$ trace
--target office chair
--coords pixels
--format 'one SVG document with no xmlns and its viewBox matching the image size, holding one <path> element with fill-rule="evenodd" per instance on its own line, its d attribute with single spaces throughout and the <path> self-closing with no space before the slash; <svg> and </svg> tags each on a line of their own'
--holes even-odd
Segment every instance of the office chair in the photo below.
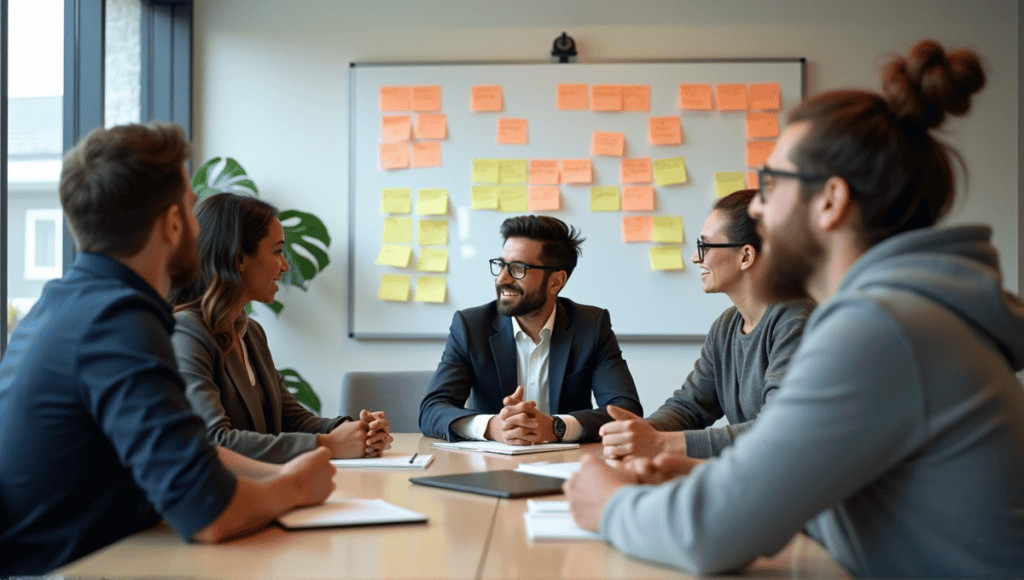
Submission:
<svg viewBox="0 0 1024 580">
<path fill-rule="evenodd" d="M 343 375 L 340 394 L 339 414 L 357 417 L 361 409 L 385 412 L 393 433 L 419 433 L 419 409 L 434 371 L 394 371 L 392 372 L 347 372 Z"/>
</svg>

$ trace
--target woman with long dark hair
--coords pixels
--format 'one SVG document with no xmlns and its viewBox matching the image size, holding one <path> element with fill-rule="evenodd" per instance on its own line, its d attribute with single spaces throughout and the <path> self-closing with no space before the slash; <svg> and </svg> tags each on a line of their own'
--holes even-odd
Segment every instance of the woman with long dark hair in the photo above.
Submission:
<svg viewBox="0 0 1024 580">
<path fill-rule="evenodd" d="M 257 198 L 221 192 L 202 201 L 195 214 L 200 225 L 198 245 L 202 268 L 195 282 L 172 293 L 176 323 L 173 341 L 180 371 L 186 383 L 186 394 L 195 412 L 205 420 L 212 442 L 257 460 L 281 463 L 316 447 L 327 447 L 334 458 L 379 456 L 392 440 L 384 413 L 363 410 L 358 418 L 320 418 L 303 407 L 285 385 L 272 360 L 263 328 L 245 314 L 245 305 L 251 301 L 273 303 L 282 274 L 290 268 L 283 255 L 284 233 L 276 208 Z"/>
</svg>

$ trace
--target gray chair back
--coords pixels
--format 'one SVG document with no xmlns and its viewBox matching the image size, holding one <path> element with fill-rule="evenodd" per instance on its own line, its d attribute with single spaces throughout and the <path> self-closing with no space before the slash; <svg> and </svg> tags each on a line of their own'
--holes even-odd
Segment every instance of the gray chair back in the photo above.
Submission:
<svg viewBox="0 0 1024 580">
<path fill-rule="evenodd" d="M 415 433 L 420 432 L 418 423 L 420 406 L 433 375 L 433 371 L 394 371 L 392 372 L 348 372 L 343 375 L 340 396 L 339 414 L 357 417 L 361 409 L 385 412 L 393 433 Z"/>
</svg>

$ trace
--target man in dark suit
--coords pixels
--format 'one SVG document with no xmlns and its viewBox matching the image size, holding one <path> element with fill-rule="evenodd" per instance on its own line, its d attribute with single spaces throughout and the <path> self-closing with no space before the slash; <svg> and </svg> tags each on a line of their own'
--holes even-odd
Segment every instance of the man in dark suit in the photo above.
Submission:
<svg viewBox="0 0 1024 580">
<path fill-rule="evenodd" d="M 498 300 L 455 313 L 444 353 L 420 408 L 420 429 L 426 435 L 447 440 L 486 439 L 522 446 L 543 442 L 599 440 L 599 427 L 612 419 L 605 410 L 592 408 L 592 394 L 599 406 L 616 405 L 643 415 L 633 379 L 619 348 L 606 310 L 557 297 L 576 265 L 582 241 L 579 231 L 552 216 L 520 216 L 504 220 L 500 230 L 504 240 L 501 257 L 490 260 Z"/>
</svg>

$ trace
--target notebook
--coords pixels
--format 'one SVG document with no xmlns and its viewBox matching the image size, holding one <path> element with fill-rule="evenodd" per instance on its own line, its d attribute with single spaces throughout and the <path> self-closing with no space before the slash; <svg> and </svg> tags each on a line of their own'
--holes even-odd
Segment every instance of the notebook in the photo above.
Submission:
<svg viewBox="0 0 1024 580">
<path fill-rule="evenodd" d="M 583 539 L 591 540 L 600 539 L 598 534 L 579 528 L 572 519 L 567 502 L 561 501 L 546 501 L 528 500 L 528 511 L 523 515 L 528 538 L 532 540 L 560 540 Z"/>
<path fill-rule="evenodd" d="M 278 522 L 287 529 L 354 526 L 417 522 L 427 522 L 427 517 L 423 514 L 391 504 L 381 499 L 346 499 L 332 501 L 316 506 L 292 510 L 278 517 Z"/>
<path fill-rule="evenodd" d="M 408 454 L 402 455 L 385 454 L 382 458 L 331 459 L 331 464 L 339 468 L 397 469 L 424 470 L 433 461 L 433 455 Z"/>
<path fill-rule="evenodd" d="M 574 472 L 580 469 L 580 462 L 565 462 L 561 463 L 545 462 L 534 462 L 532 463 L 522 463 L 515 469 L 517 471 L 559 478 L 564 480 L 569 478 Z"/>
<path fill-rule="evenodd" d="M 514 498 L 561 494 L 564 481 L 561 479 L 510 470 L 500 470 L 496 471 L 476 472 L 439 476 L 410 478 L 409 481 L 417 484 L 505 498 Z"/>
</svg>

